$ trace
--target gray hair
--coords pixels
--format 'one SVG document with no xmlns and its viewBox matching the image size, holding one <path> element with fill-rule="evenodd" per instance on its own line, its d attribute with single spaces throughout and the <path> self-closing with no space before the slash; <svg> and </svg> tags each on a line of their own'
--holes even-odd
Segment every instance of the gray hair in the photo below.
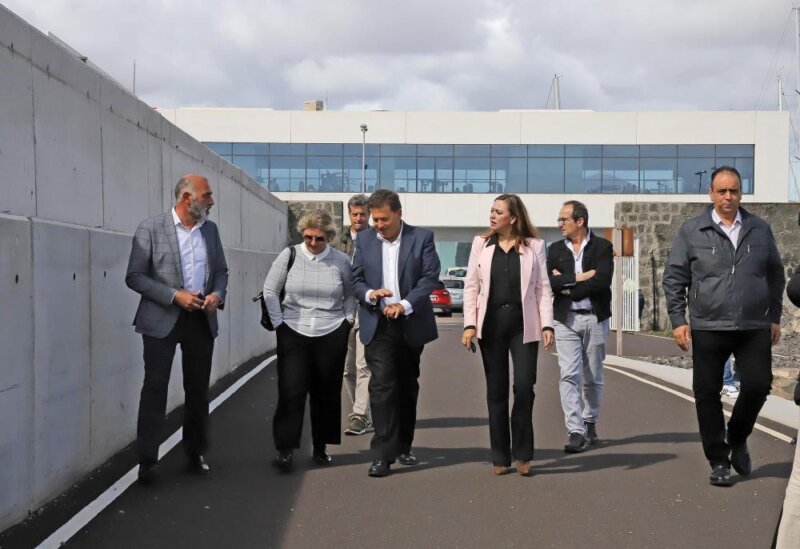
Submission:
<svg viewBox="0 0 800 549">
<path fill-rule="evenodd" d="M 353 207 L 359 207 L 367 209 L 369 212 L 368 197 L 364 194 L 356 194 L 351 197 L 347 203 L 348 212 L 350 212 Z"/>
<path fill-rule="evenodd" d="M 176 185 L 174 193 L 176 200 L 180 200 L 183 193 L 188 189 L 194 194 L 194 189 L 192 181 L 186 177 L 181 177 L 181 178 Z"/>
<path fill-rule="evenodd" d="M 336 236 L 337 232 L 331 215 L 323 210 L 313 210 L 302 216 L 298 223 L 297 228 L 298 232 L 302 234 L 306 229 L 317 229 L 323 231 L 328 238 L 328 240 L 332 240 Z"/>
</svg>

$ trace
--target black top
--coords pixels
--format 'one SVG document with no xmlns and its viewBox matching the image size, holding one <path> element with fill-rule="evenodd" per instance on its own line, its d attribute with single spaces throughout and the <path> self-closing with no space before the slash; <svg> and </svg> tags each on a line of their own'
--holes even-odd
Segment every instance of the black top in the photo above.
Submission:
<svg viewBox="0 0 800 549">
<path fill-rule="evenodd" d="M 521 294 L 520 257 L 516 247 L 512 247 L 508 252 L 504 251 L 499 244 L 497 236 L 493 235 L 487 242 L 487 246 L 495 245 L 495 249 L 492 259 L 490 275 L 490 291 L 488 302 L 490 306 L 497 306 L 509 304 L 521 305 Z"/>
</svg>

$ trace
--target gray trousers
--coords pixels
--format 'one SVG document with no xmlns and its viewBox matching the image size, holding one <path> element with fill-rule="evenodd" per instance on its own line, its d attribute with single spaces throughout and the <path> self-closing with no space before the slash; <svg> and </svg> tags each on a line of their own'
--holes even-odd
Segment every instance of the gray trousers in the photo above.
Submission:
<svg viewBox="0 0 800 549">
<path fill-rule="evenodd" d="M 569 313 L 565 323 L 554 321 L 554 327 L 560 372 L 560 381 L 559 385 L 562 408 L 564 412 L 567 432 L 585 434 L 585 422 L 597 423 L 604 392 L 603 361 L 605 357 L 605 346 L 609 331 L 609 319 L 598 323 L 596 315 Z"/>
<path fill-rule="evenodd" d="M 347 354 L 344 369 L 344 385 L 353 405 L 350 416 L 355 415 L 364 417 L 371 421 L 369 396 L 368 387 L 371 374 L 366 361 L 364 347 L 359 338 L 360 330 L 358 316 L 356 316 L 354 324 L 349 334 Z"/>
</svg>

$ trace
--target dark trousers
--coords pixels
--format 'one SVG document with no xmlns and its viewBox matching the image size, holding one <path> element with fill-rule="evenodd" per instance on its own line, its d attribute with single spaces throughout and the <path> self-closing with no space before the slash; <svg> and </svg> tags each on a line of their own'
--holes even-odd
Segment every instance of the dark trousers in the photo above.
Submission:
<svg viewBox="0 0 800 549">
<path fill-rule="evenodd" d="M 311 337 L 303 335 L 293 330 L 284 323 L 277 328 L 278 404 L 273 420 L 273 437 L 275 446 L 278 451 L 292 450 L 300 447 L 304 415 L 307 398 L 310 394 L 310 412 L 313 447 L 321 447 L 327 444 L 339 444 L 341 440 L 340 422 L 341 410 L 341 392 L 348 337 L 350 326 L 346 319 L 336 330 L 323 336 Z"/>
<path fill-rule="evenodd" d="M 143 340 L 145 375 L 139 403 L 137 430 L 137 443 L 140 462 L 155 462 L 158 458 L 158 450 L 162 439 L 171 369 L 177 344 L 181 346 L 182 358 L 183 383 L 185 395 L 183 422 L 183 439 L 186 456 L 205 453 L 208 443 L 208 392 L 214 343 L 205 313 L 181 311 L 173 330 L 164 338 L 157 338 L 144 335 Z"/>
<path fill-rule="evenodd" d="M 369 392 L 373 423 L 375 430 L 371 443 L 372 456 L 374 460 L 380 459 L 392 463 L 398 454 L 409 452 L 413 441 L 416 418 L 416 412 L 419 389 L 420 361 L 423 346 L 413 347 L 407 344 L 404 336 L 403 319 L 388 320 L 381 316 L 373 339 L 365 348 L 365 355 L 371 374 L 369 385 Z"/>
<path fill-rule="evenodd" d="M 771 335 L 769 329 L 738 331 L 710 331 L 692 330 L 693 366 L 693 383 L 699 427 L 705 455 L 711 464 L 729 464 L 730 447 L 744 444 L 752 431 L 758 415 L 771 389 L 772 377 Z M 722 383 L 724 364 L 731 353 L 735 357 L 737 370 L 740 374 L 741 388 L 727 426 L 727 435 L 720 394 Z"/>
<path fill-rule="evenodd" d="M 509 466 L 512 460 L 529 461 L 533 460 L 534 434 L 532 417 L 535 394 L 534 389 L 537 371 L 538 342 L 523 343 L 523 321 L 521 308 L 490 308 L 484 321 L 480 346 L 486 379 L 492 461 L 494 465 Z M 513 387 L 514 398 L 509 425 L 509 352 L 513 362 Z"/>
</svg>

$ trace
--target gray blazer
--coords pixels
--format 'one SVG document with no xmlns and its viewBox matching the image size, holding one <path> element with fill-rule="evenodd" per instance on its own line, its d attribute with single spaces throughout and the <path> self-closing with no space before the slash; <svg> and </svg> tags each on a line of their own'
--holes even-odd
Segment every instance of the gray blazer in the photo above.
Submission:
<svg viewBox="0 0 800 549">
<path fill-rule="evenodd" d="M 133 323 L 138 333 L 157 338 L 165 338 L 172 330 L 182 309 L 172 303 L 176 291 L 183 288 L 183 278 L 177 234 L 171 211 L 147 219 L 140 224 L 134 235 L 125 281 L 127 286 L 142 296 Z M 204 289 L 205 295 L 216 294 L 221 300 L 221 309 L 224 305 L 228 280 L 228 270 L 217 226 L 207 219 L 200 229 L 207 247 L 207 260 Z M 218 333 L 217 316 L 215 312 L 207 315 L 212 336 L 216 337 Z"/>
</svg>

